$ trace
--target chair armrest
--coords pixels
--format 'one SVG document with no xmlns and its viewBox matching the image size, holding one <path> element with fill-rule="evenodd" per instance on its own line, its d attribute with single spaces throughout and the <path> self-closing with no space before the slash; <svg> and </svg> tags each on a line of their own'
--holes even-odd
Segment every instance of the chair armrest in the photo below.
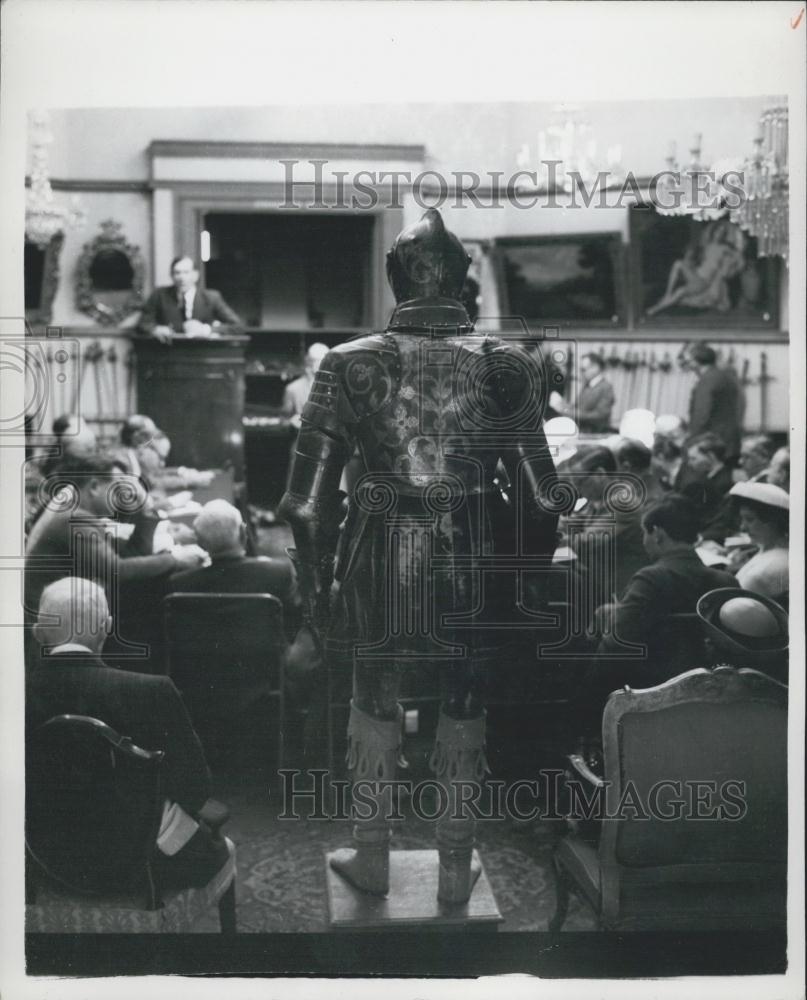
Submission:
<svg viewBox="0 0 807 1000">
<path fill-rule="evenodd" d="M 596 788 L 604 787 L 605 783 L 604 780 L 594 773 L 585 762 L 582 756 L 575 754 L 567 755 L 567 759 L 576 773 Z"/>
<path fill-rule="evenodd" d="M 200 810 L 197 818 L 206 824 L 215 834 L 229 820 L 230 816 L 229 808 L 224 804 L 214 799 L 210 798 L 204 804 Z"/>
</svg>

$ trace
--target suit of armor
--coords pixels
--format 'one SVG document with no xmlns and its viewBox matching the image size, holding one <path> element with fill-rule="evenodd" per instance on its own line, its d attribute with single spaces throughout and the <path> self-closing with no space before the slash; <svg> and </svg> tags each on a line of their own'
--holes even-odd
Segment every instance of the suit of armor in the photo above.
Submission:
<svg viewBox="0 0 807 1000">
<path fill-rule="evenodd" d="M 492 609 L 481 567 L 494 565 L 498 553 L 552 554 L 557 517 L 543 509 L 539 496 L 554 483 L 554 468 L 541 427 L 543 403 L 548 393 L 540 367 L 525 350 L 497 338 L 475 335 L 459 298 L 469 259 L 458 239 L 445 230 L 439 212 L 428 210 L 421 221 L 400 234 L 388 257 L 388 275 L 398 303 L 386 331 L 339 345 L 324 358 L 305 408 L 291 476 L 280 512 L 293 527 L 299 573 L 310 620 L 322 634 L 328 655 L 353 658 L 354 686 L 348 734 L 348 761 L 355 782 L 392 780 L 400 749 L 402 711 L 397 701 L 399 671 L 406 662 L 433 663 L 442 673 L 443 697 L 432 766 L 447 798 L 437 835 L 440 858 L 439 898 L 448 905 L 467 901 L 478 873 L 472 869 L 473 819 L 451 817 L 460 781 L 480 781 L 487 769 L 484 750 L 483 666 L 500 646 L 500 637 L 480 620 L 480 608 Z M 383 895 L 388 889 L 389 824 L 383 819 L 383 791 L 375 787 L 379 815 L 354 821 L 354 849 L 332 864 L 359 889 Z M 347 502 L 339 489 L 341 470 L 358 447 L 365 469 Z"/>
</svg>

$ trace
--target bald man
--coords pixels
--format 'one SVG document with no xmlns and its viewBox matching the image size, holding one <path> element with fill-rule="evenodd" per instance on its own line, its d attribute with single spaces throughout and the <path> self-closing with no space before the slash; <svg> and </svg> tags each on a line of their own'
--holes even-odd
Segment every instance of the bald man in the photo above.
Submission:
<svg viewBox="0 0 807 1000">
<path fill-rule="evenodd" d="M 265 557 L 247 557 L 246 552 L 246 527 L 239 509 L 221 499 L 208 502 L 193 523 L 198 545 L 209 553 L 211 561 L 210 566 L 175 573 L 169 581 L 170 592 L 196 593 L 269 593 L 279 598 L 284 607 L 284 617 L 293 619 L 299 606 L 299 601 L 293 568 L 290 560 Z"/>
<path fill-rule="evenodd" d="M 176 687 L 168 676 L 146 675 L 107 667 L 100 654 L 113 623 L 103 589 L 90 580 L 67 576 L 47 586 L 42 593 L 34 634 L 43 654 L 28 670 L 26 678 L 26 719 L 28 733 L 54 716 L 69 714 L 88 716 L 103 722 L 145 750 L 166 752 L 162 767 L 162 792 L 165 798 L 162 827 L 155 846 L 153 871 L 162 887 L 205 886 L 227 860 L 227 846 L 207 828 L 200 814 L 209 797 L 209 774 L 202 748 Z"/>
</svg>

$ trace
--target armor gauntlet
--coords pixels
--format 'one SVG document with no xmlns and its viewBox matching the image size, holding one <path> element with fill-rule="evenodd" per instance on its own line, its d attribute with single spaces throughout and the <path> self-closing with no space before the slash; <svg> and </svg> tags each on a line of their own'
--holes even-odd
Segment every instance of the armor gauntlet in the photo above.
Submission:
<svg viewBox="0 0 807 1000">
<path fill-rule="evenodd" d="M 301 594 L 303 599 L 305 621 L 318 636 L 327 627 L 330 588 L 333 580 L 334 560 L 340 525 L 343 519 L 345 496 L 339 489 L 341 473 L 350 453 L 349 443 L 325 430 L 303 420 L 287 490 L 278 509 L 279 516 L 288 521 L 293 531 L 296 549 L 289 553 L 297 569 Z"/>
</svg>

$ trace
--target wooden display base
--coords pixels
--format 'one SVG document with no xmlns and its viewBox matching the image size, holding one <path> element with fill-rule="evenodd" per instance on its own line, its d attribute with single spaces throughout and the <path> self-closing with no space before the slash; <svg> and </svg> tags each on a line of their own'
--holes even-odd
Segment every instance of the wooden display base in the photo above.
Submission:
<svg viewBox="0 0 807 1000">
<path fill-rule="evenodd" d="M 437 901 L 438 873 L 438 850 L 391 851 L 390 856 L 390 890 L 387 897 L 377 897 L 357 890 L 330 866 L 330 860 L 347 852 L 347 848 L 326 854 L 326 874 L 330 923 L 334 930 L 408 931 L 413 930 L 484 930 L 495 932 L 503 920 L 478 853 L 474 850 L 474 858 L 481 866 L 480 875 L 466 904 L 450 907 Z"/>
</svg>

